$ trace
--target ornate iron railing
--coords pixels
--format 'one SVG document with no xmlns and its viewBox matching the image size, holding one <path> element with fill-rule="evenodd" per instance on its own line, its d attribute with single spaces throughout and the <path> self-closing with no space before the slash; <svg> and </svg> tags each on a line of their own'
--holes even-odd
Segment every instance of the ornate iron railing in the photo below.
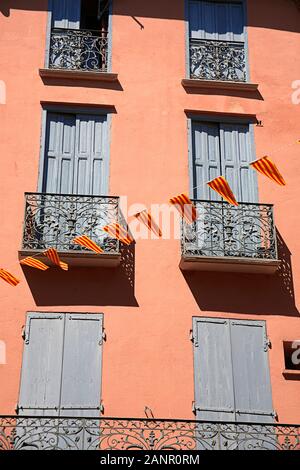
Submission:
<svg viewBox="0 0 300 470">
<path fill-rule="evenodd" d="M 108 59 L 108 36 L 107 32 L 102 32 L 86 30 L 79 30 L 54 28 L 51 32 L 50 42 L 49 63 L 49 68 L 102 72 L 107 71 Z"/>
<path fill-rule="evenodd" d="M 186 450 L 300 450 L 300 425 L 292 425 L 248 423 L 207 422 L 195 421 L 171 420 L 137 419 L 49 417 L 29 417 L 1 416 L 0 421 L 0 450 L 51 450 L 55 449 L 68 450 Z"/>
<path fill-rule="evenodd" d="M 71 251 L 82 252 L 87 250 L 83 247 L 72 243 L 74 237 L 85 234 L 101 246 L 105 253 L 114 254 L 119 253 L 119 241 L 111 238 L 102 230 L 104 226 L 112 222 L 118 221 L 123 224 L 122 216 L 119 207 L 119 198 L 107 196 L 91 196 L 36 193 L 25 193 L 25 209 L 22 250 L 42 250 L 46 248 L 55 248 L 61 252 L 69 252 Z"/>
<path fill-rule="evenodd" d="M 189 257 L 230 257 L 278 260 L 277 251 L 276 232 L 273 215 L 273 206 L 265 204 L 241 203 L 237 206 L 232 206 L 225 202 L 221 201 L 209 201 L 193 200 L 197 210 L 197 220 L 192 224 L 182 223 L 181 239 L 182 255 Z"/>
<path fill-rule="evenodd" d="M 210 80 L 229 81 L 246 82 L 246 73 L 245 50 L 244 43 L 224 41 L 194 39 L 190 39 L 190 77 L 195 79 Z"/>
</svg>

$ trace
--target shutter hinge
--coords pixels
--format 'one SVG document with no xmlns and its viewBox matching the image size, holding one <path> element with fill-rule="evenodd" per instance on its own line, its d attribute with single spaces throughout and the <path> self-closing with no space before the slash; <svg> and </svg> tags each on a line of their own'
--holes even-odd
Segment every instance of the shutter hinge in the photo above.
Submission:
<svg viewBox="0 0 300 470">
<path fill-rule="evenodd" d="M 15 410 L 16 414 L 19 414 L 19 410 L 20 410 L 18 402 L 15 407 Z"/>
<path fill-rule="evenodd" d="M 107 336 L 104 327 L 102 330 L 101 338 L 99 342 L 99 345 L 102 345 L 104 340 L 105 341 L 107 340 Z"/>
<path fill-rule="evenodd" d="M 192 411 L 195 416 L 196 414 L 197 409 L 196 406 L 195 401 L 192 401 Z"/>
<path fill-rule="evenodd" d="M 274 410 L 273 409 L 272 416 L 277 422 L 278 420 L 278 415 L 276 411 Z"/>
<path fill-rule="evenodd" d="M 267 336 L 265 339 L 264 351 L 267 352 L 269 348 L 270 349 L 272 348 L 272 344 L 270 339 Z"/>
<path fill-rule="evenodd" d="M 25 325 L 22 326 L 21 335 L 22 337 L 25 342 L 27 342 L 26 339 L 26 330 Z"/>
<path fill-rule="evenodd" d="M 194 343 L 194 338 L 193 331 L 194 330 L 190 329 L 189 334 L 189 340 Z"/>
<path fill-rule="evenodd" d="M 99 407 L 101 415 L 102 414 L 104 414 L 104 407 L 103 400 L 101 400 L 100 403 L 100 407 Z"/>
</svg>

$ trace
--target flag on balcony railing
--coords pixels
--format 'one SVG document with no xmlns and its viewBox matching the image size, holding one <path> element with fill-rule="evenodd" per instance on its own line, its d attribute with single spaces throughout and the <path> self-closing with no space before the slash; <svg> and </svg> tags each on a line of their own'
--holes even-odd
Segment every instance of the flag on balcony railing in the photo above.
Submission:
<svg viewBox="0 0 300 470">
<path fill-rule="evenodd" d="M 232 191 L 226 179 L 222 176 L 220 176 L 207 183 L 208 186 L 222 196 L 229 204 L 233 205 L 238 206 L 238 204 Z"/>
<path fill-rule="evenodd" d="M 20 281 L 17 278 L 7 271 L 3 269 L 0 269 L 0 278 L 1 278 L 9 284 L 15 287 L 16 286 L 18 285 Z"/>
<path fill-rule="evenodd" d="M 76 244 L 80 245 L 88 249 L 93 251 L 98 254 L 99 254 L 103 253 L 103 249 L 100 247 L 86 235 L 76 237 L 73 241 L 73 243 Z"/>
<path fill-rule="evenodd" d="M 282 186 L 286 185 L 286 183 L 284 179 L 280 173 L 278 169 L 272 160 L 267 156 L 264 157 L 259 159 L 249 164 L 253 167 L 253 168 L 262 174 L 266 176 L 278 184 Z"/>
<path fill-rule="evenodd" d="M 32 257 L 26 257 L 20 261 L 20 264 L 28 266 L 44 271 L 50 268 L 49 267 L 49 266 L 44 263 L 43 262 Z"/>
<path fill-rule="evenodd" d="M 144 224 L 146 225 L 149 230 L 159 237 L 163 236 L 162 235 L 161 229 L 159 227 L 155 222 L 152 217 L 149 211 L 148 213 L 147 210 L 144 210 L 140 212 L 133 215 L 135 217 Z"/>
<path fill-rule="evenodd" d="M 185 218 L 186 222 L 191 224 L 192 223 L 197 219 L 197 212 L 196 208 L 192 202 L 187 195 L 183 193 L 170 199 L 169 202 L 176 207 L 176 208 L 179 212 L 181 216 L 181 217 Z"/>
<path fill-rule="evenodd" d="M 61 261 L 59 258 L 57 250 L 53 248 L 50 248 L 44 252 L 44 256 L 45 254 L 52 262 L 53 263 L 58 266 L 63 270 L 67 271 L 68 269 L 68 264 Z"/>
<path fill-rule="evenodd" d="M 134 241 L 132 237 L 129 235 L 128 231 L 123 228 L 120 224 L 116 223 L 112 223 L 102 228 L 104 229 L 103 230 L 109 234 L 112 238 L 120 240 L 123 244 L 129 245 Z"/>
</svg>

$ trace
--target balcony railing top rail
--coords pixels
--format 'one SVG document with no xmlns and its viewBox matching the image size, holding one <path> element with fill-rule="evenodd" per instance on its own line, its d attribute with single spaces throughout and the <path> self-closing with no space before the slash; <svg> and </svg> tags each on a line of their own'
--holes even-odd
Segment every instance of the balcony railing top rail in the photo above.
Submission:
<svg viewBox="0 0 300 470">
<path fill-rule="evenodd" d="M 80 30 L 72 29 L 54 28 L 51 31 L 49 58 L 49 68 L 54 69 L 61 69 L 100 72 L 106 72 L 108 65 L 108 35 L 107 31 L 97 31 L 81 29 Z"/>
<path fill-rule="evenodd" d="M 243 42 L 222 41 L 202 39 L 194 39 L 190 38 L 190 77 L 195 79 L 242 82 L 246 82 L 246 70 L 245 47 Z"/>
<path fill-rule="evenodd" d="M 54 248 L 61 252 L 85 252 L 87 248 L 71 243 L 76 236 L 83 235 L 87 235 L 94 241 L 101 246 L 105 253 L 110 254 L 119 254 L 119 241 L 111 238 L 103 231 L 103 227 L 110 223 L 118 221 L 123 225 L 122 215 L 119 209 L 119 197 L 115 196 L 91 196 L 81 195 L 37 193 L 27 192 L 25 195 L 25 209 L 23 235 L 22 250 L 35 251 L 42 251 L 47 248 Z"/>
<path fill-rule="evenodd" d="M 54 449 L 67 450 L 198 450 L 300 450 L 300 425 L 294 425 L 252 423 L 212 422 L 181 420 L 115 418 L 62 417 L 52 417 L 0 416 L 0 450 L 50 450 Z"/>
<path fill-rule="evenodd" d="M 242 258 L 278 260 L 276 234 L 273 213 L 273 205 L 256 203 L 241 203 L 236 207 L 230 205 L 225 201 L 192 200 L 197 210 L 197 219 L 191 226 L 183 221 L 181 235 L 181 241 L 182 255 L 186 257 L 217 257 Z"/>
</svg>

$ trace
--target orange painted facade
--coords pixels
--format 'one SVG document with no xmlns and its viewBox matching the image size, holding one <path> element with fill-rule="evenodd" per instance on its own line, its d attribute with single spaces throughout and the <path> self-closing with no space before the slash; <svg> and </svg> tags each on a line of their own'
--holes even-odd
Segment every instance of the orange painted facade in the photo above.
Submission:
<svg viewBox="0 0 300 470">
<path fill-rule="evenodd" d="M 0 414 L 13 414 L 18 398 L 23 342 L 21 334 L 27 311 L 50 312 L 103 312 L 107 338 L 103 350 L 102 396 L 105 416 L 126 417 L 142 417 L 146 405 L 152 409 L 156 418 L 193 419 L 192 404 L 194 396 L 193 347 L 189 337 L 193 316 L 265 320 L 272 347 L 269 352 L 273 405 L 280 423 L 300 423 L 300 379 L 288 380 L 283 375 L 284 365 L 283 342 L 300 339 L 299 295 L 300 289 L 300 253 L 298 204 L 299 198 L 299 129 L 300 105 L 292 103 L 292 83 L 300 78 L 299 10 L 293 0 L 252 0 L 247 2 L 250 81 L 258 84 L 258 91 L 202 90 L 187 91 L 180 81 L 186 77 L 186 26 L 183 0 L 142 2 L 137 0 L 113 0 L 111 70 L 118 75 L 118 84 L 67 79 L 58 80 L 42 79 L 38 70 L 44 67 L 48 12 L 46 0 L 3 0 L 0 7 L 0 78 L 6 85 L 6 104 L 0 104 L 0 199 L 1 221 L 0 240 L 1 266 L 22 279 L 16 289 L 1 281 L 0 340 L 6 344 L 6 364 L 0 364 Z M 169 198 L 189 189 L 187 111 L 256 116 L 264 126 L 255 128 L 256 157 L 268 155 L 275 160 L 288 184 L 283 188 L 259 175 L 259 202 L 274 204 L 276 226 L 284 242 L 284 261 L 276 275 L 221 273 L 184 273 L 179 269 L 180 244 L 178 240 L 139 240 L 135 246 L 134 273 L 128 274 L 124 265 L 114 271 L 100 268 L 73 268 L 67 273 L 54 270 L 44 273 L 21 268 L 18 261 L 24 213 L 24 191 L 37 191 L 41 139 L 42 103 L 55 103 L 113 107 L 110 138 L 109 195 L 128 195 L 128 203 L 167 203 Z"/>
</svg>

